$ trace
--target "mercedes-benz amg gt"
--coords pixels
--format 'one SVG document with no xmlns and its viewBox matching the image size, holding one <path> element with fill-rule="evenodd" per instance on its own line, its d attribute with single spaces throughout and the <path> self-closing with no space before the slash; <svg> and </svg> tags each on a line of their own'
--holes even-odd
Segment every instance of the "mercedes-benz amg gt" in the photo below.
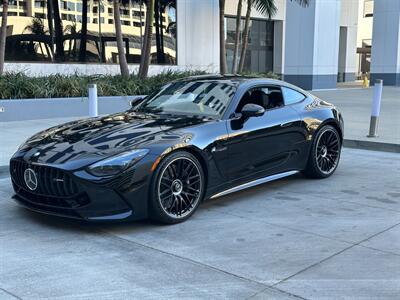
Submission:
<svg viewBox="0 0 400 300">
<path fill-rule="evenodd" d="M 214 75 L 187 78 L 169 83 L 145 98 L 135 98 L 129 110 L 120 113 L 75 121 L 60 125 L 36 134 L 21 145 L 10 161 L 10 172 L 17 202 L 32 210 L 49 214 L 86 220 L 144 219 L 148 217 L 164 223 L 177 223 L 185 220 L 193 214 L 203 200 L 220 196 L 269 181 L 301 172 L 310 177 L 324 178 L 333 174 L 338 166 L 343 138 L 343 122 L 340 112 L 332 105 L 295 86 L 276 80 L 235 76 Z"/>
</svg>

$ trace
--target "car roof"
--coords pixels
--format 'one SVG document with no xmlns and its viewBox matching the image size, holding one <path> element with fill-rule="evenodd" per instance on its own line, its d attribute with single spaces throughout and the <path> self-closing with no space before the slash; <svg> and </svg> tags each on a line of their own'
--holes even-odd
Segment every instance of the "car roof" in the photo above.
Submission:
<svg viewBox="0 0 400 300">
<path fill-rule="evenodd" d="M 300 88 L 284 81 L 276 79 L 260 77 L 248 75 L 243 75 L 227 74 L 223 75 L 219 74 L 207 74 L 201 75 L 192 76 L 176 80 L 176 82 L 180 82 L 209 81 L 221 81 L 221 82 L 236 86 L 243 85 L 248 85 L 253 83 L 268 84 L 274 85 L 285 86 L 302 92 L 308 94 L 307 92 Z"/>
</svg>

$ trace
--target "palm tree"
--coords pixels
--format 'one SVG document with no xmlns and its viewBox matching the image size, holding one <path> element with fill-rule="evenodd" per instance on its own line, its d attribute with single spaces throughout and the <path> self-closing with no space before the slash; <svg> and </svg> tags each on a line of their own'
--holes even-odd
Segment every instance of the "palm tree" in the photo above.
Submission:
<svg viewBox="0 0 400 300">
<path fill-rule="evenodd" d="M 227 72 L 227 61 L 226 56 L 225 35 L 225 0 L 219 0 L 219 23 L 220 53 L 220 73 L 222 74 L 226 74 Z"/>
<path fill-rule="evenodd" d="M 0 75 L 4 74 L 3 73 L 4 68 L 5 50 L 6 43 L 7 27 L 7 22 L 8 4 L 8 0 L 3 0 L 2 3 L 2 18 L 0 34 Z"/>
<path fill-rule="evenodd" d="M 164 61 L 164 56 L 162 44 L 161 39 L 162 30 L 163 30 L 160 24 L 162 18 L 162 14 L 160 11 L 160 2 L 159 0 L 155 0 L 155 9 L 154 13 L 155 23 L 156 45 L 157 57 L 157 63 L 161 63 L 161 65 Z"/>
<path fill-rule="evenodd" d="M 50 46 L 51 54 L 51 58 L 53 62 L 54 59 L 54 33 L 53 18 L 54 20 L 53 13 L 53 0 L 47 0 L 47 11 L 48 23 L 49 31 L 51 39 Z"/>
<path fill-rule="evenodd" d="M 240 56 L 239 69 L 239 73 L 243 72 L 247 49 L 250 26 L 250 21 L 251 11 L 253 4 L 253 0 L 247 0 L 247 8 L 245 20 L 245 26 L 243 32 L 243 40 L 241 52 Z"/>
<path fill-rule="evenodd" d="M 23 31 L 23 32 L 28 31 L 37 36 L 42 36 L 42 37 L 48 34 L 50 32 L 49 31 L 45 29 L 44 21 L 40 18 L 34 17 L 33 16 L 31 24 L 26 26 Z M 49 58 L 51 58 L 51 54 L 48 48 L 48 45 L 46 41 L 44 44 L 45 46 L 46 52 Z M 42 54 L 45 55 L 44 50 L 43 52 L 42 42 L 39 41 L 38 44 L 40 48 Z"/>
<path fill-rule="evenodd" d="M 63 61 L 64 59 L 64 53 L 63 28 L 62 21 L 60 15 L 59 5 L 59 1 L 57 0 L 52 0 L 54 24 L 56 48 L 55 57 L 57 61 Z"/>
<path fill-rule="evenodd" d="M 70 34 L 71 36 L 70 40 L 69 38 L 68 56 L 70 57 L 72 51 L 72 57 L 75 57 L 76 55 L 76 37 L 79 32 L 77 29 L 77 24 L 75 20 L 72 23 L 72 24 L 66 26 L 64 30 L 65 35 L 66 34 Z"/>
<path fill-rule="evenodd" d="M 139 70 L 139 78 L 143 79 L 147 77 L 151 58 L 152 35 L 153 27 L 154 15 L 153 15 L 155 4 L 155 0 L 147 0 L 146 19 L 146 24 L 145 28 L 144 39 L 141 54 L 141 60 Z"/>
<path fill-rule="evenodd" d="M 121 74 L 124 78 L 128 78 L 129 76 L 129 70 L 127 62 L 126 55 L 124 49 L 122 32 L 121 28 L 120 7 L 120 0 L 113 0 L 114 18 L 115 27 L 116 33 L 116 37 L 118 52 L 119 62 L 121 73 Z"/>
<path fill-rule="evenodd" d="M 236 34 L 234 50 L 234 55 L 233 68 L 234 74 L 238 69 L 240 73 L 243 71 L 244 64 L 248 43 L 248 39 L 250 27 L 249 25 L 250 23 L 251 9 L 254 8 L 261 13 L 266 14 L 270 19 L 276 12 L 275 0 L 247 0 L 247 7 L 244 31 L 243 32 L 243 39 L 239 65 L 237 70 L 237 60 L 238 55 L 240 26 L 242 0 L 239 0 L 237 13 L 236 24 Z M 220 5 L 219 9 L 220 13 L 220 54 L 221 74 L 227 73 L 226 60 L 225 32 L 224 28 L 225 24 L 225 15 L 224 11 L 225 5 L 225 0 L 220 0 Z M 310 0 L 291 0 L 296 2 L 303 6 L 308 6 Z"/>
<path fill-rule="evenodd" d="M 168 7 L 172 7 L 175 8 L 176 1 L 174 0 L 156 0 L 155 3 L 155 30 L 156 38 L 157 58 L 157 62 L 161 64 L 165 63 L 164 40 L 164 32 L 163 15 Z"/>
<path fill-rule="evenodd" d="M 80 42 L 79 57 L 79 61 L 81 62 L 85 62 L 86 60 L 87 37 L 87 29 L 88 5 L 87 0 L 83 0 L 82 7 L 82 20 L 81 35 Z"/>
<path fill-rule="evenodd" d="M 243 39 L 241 52 L 239 66 L 239 72 L 243 72 L 247 49 L 250 26 L 250 22 L 251 10 L 253 7 L 261 13 L 267 15 L 269 19 L 276 13 L 277 9 L 275 5 L 275 0 L 247 0 L 247 8 L 245 21 L 245 25 L 243 33 Z M 305 0 L 303 1 L 309 1 Z M 304 0 L 299 0 L 302 1 Z"/>
<path fill-rule="evenodd" d="M 238 2 L 236 20 L 235 38 L 234 49 L 233 60 L 232 69 L 233 74 L 236 74 L 237 72 L 238 65 L 237 61 L 237 57 L 239 52 L 240 32 L 240 26 L 242 10 L 243 0 L 239 0 Z"/>
</svg>

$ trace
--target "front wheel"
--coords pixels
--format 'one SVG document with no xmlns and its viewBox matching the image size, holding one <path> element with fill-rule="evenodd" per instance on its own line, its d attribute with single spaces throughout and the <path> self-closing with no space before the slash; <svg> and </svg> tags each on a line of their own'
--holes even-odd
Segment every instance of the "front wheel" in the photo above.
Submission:
<svg viewBox="0 0 400 300">
<path fill-rule="evenodd" d="M 337 130 L 333 126 L 327 125 L 318 131 L 312 143 L 311 150 L 309 156 L 307 165 L 304 171 L 305 175 L 314 178 L 325 178 L 331 176 L 335 171 L 338 165 L 340 157 L 341 151 L 341 139 Z"/>
<path fill-rule="evenodd" d="M 152 181 L 150 205 L 150 216 L 155 220 L 163 223 L 170 224 L 182 222 L 189 218 L 195 211 L 203 198 L 205 186 L 204 174 L 200 163 L 193 155 L 187 152 L 180 151 L 171 154 L 160 162 L 156 170 Z"/>
</svg>

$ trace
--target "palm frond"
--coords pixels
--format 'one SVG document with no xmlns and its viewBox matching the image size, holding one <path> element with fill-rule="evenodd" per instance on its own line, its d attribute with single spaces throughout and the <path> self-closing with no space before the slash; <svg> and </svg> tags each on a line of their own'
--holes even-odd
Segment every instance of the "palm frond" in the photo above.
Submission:
<svg viewBox="0 0 400 300">
<path fill-rule="evenodd" d="M 46 30 L 42 19 L 35 17 L 33 17 L 31 21 L 31 24 L 26 26 L 23 31 L 24 32 L 28 31 L 32 33 L 33 34 L 40 35 L 44 35 L 48 33 L 48 30 Z"/>
<path fill-rule="evenodd" d="M 266 15 L 270 18 L 275 15 L 277 11 L 277 7 L 275 5 L 275 0 L 252 0 L 252 6 L 259 12 Z M 307 0 L 298 0 L 301 1 L 309 1 Z"/>
<path fill-rule="evenodd" d="M 294 1 L 296 2 L 300 5 L 304 7 L 310 6 L 309 5 L 311 0 L 292 0 L 290 1 Z"/>
</svg>

